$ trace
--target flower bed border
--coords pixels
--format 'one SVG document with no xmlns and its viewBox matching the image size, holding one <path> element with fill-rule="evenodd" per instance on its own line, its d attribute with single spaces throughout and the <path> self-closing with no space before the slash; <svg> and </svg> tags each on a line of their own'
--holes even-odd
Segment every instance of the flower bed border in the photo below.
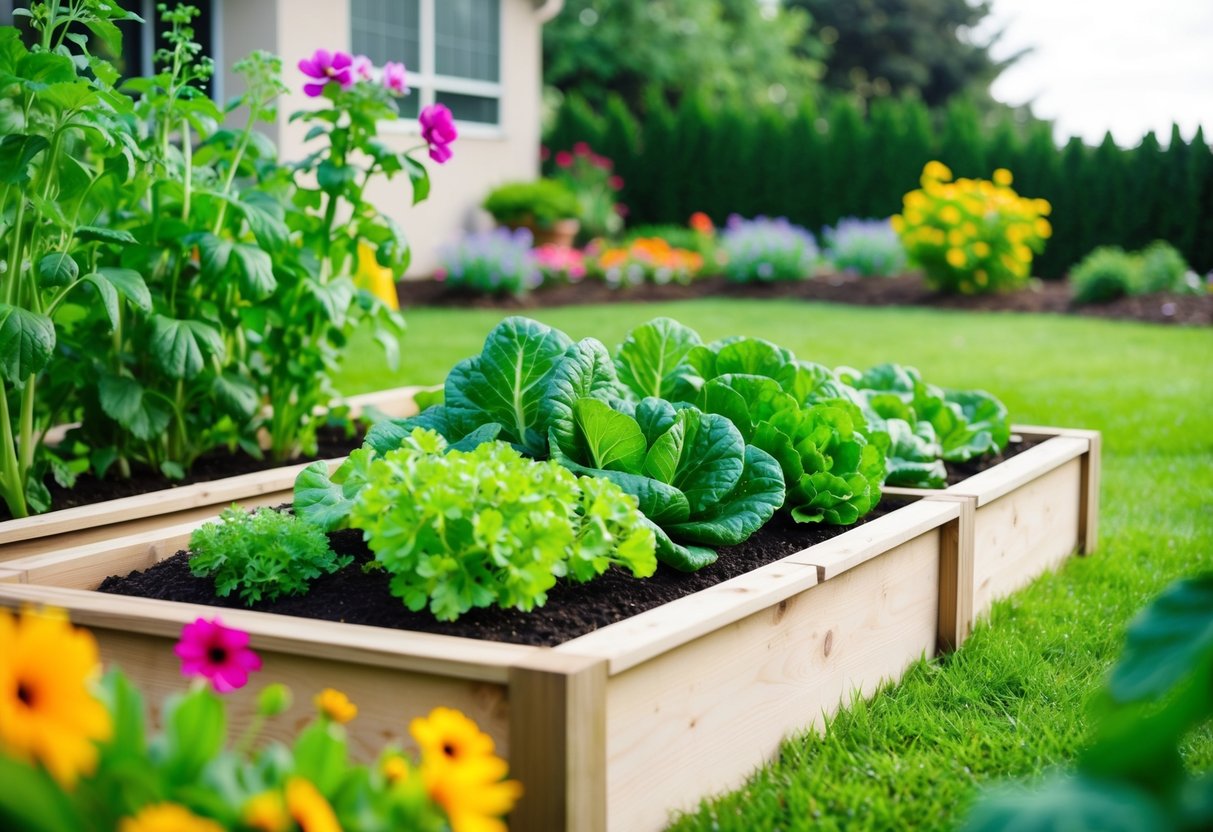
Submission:
<svg viewBox="0 0 1213 832">
<path fill-rule="evenodd" d="M 221 507 L 237 502 L 251 508 L 291 501 L 295 478 L 305 463 L 280 467 L 44 513 L 40 515 L 0 522 L 0 564 L 16 559 L 99 541 L 114 539 L 193 520 L 213 517 Z M 416 412 L 413 396 L 421 387 L 405 386 L 346 398 L 341 401 L 355 416 L 372 407 L 394 417 L 408 416 Z M 62 437 L 63 429 L 51 432 Z"/>
<path fill-rule="evenodd" d="M 339 684 L 360 706 L 360 716 L 350 727 L 354 747 L 365 756 L 402 732 L 407 718 L 440 704 L 462 709 L 491 734 L 529 791 L 511 817 L 513 830 L 639 830 L 663 828 L 670 810 L 691 808 L 707 793 L 738 785 L 757 766 L 774 757 L 784 736 L 817 724 L 857 690 L 866 695 L 924 655 L 955 641 L 956 609 L 950 588 L 964 571 L 963 500 L 920 500 L 767 566 L 552 648 L 530 647 L 90 592 L 105 575 L 147 566 L 182 549 L 197 522 L 9 563 L 5 567 L 20 583 L 0 582 L 0 606 L 43 604 L 65 608 L 76 623 L 93 628 L 105 659 L 119 664 L 145 690 L 160 695 L 181 685 L 171 646 L 186 622 L 219 613 L 227 625 L 245 629 L 266 663 L 259 682 L 286 681 L 304 695 L 326 684 Z M 233 695 L 233 730 L 239 730 L 253 714 L 253 691 Z M 276 724 L 283 737 L 307 716 L 309 696 L 301 695 L 294 709 Z"/>
</svg>

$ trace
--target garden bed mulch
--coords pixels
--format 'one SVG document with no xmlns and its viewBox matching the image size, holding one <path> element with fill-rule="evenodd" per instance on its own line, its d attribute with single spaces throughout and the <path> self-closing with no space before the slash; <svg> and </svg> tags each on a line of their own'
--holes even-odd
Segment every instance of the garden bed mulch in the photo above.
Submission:
<svg viewBox="0 0 1213 832">
<path fill-rule="evenodd" d="M 1027 289 L 1007 294 L 972 296 L 951 296 L 932 291 L 918 273 L 886 278 L 867 278 L 832 273 L 804 280 L 764 284 L 734 284 L 719 276 L 701 278 L 688 285 L 670 284 L 660 286 L 651 284 L 615 289 L 598 280 L 586 280 L 574 285 L 545 286 L 524 297 L 492 296 L 456 290 L 432 280 L 409 280 L 397 284 L 401 305 L 409 307 L 431 306 L 520 310 L 572 305 L 632 302 L 661 302 L 714 297 L 757 299 L 788 299 L 843 303 L 867 306 L 915 306 L 984 311 L 1074 314 L 1109 318 L 1195 325 L 1213 325 L 1213 293 L 1197 296 L 1161 293 L 1123 299 L 1101 304 L 1075 305 L 1068 284 L 1063 281 L 1036 281 Z"/>
<path fill-rule="evenodd" d="M 170 480 L 157 470 L 146 466 L 133 466 L 130 478 L 121 478 L 115 474 L 102 478 L 89 474 L 80 474 L 71 488 L 66 488 L 48 476 L 46 483 L 51 494 L 52 511 L 87 505 L 246 474 L 284 466 L 346 456 L 362 444 L 362 431 L 351 437 L 342 428 L 324 427 L 317 434 L 318 446 L 316 455 L 304 456 L 285 462 L 278 462 L 265 458 L 259 460 L 241 451 L 234 452 L 218 449 L 205 453 L 197 459 L 184 480 Z M 7 511 L 0 505 L 0 520 L 12 519 Z"/>
</svg>

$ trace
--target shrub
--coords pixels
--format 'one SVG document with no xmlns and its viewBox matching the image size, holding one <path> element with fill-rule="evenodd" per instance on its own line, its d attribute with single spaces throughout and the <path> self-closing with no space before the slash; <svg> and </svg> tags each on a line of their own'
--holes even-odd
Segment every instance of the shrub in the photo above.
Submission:
<svg viewBox="0 0 1213 832">
<path fill-rule="evenodd" d="M 539 266 L 532 249 L 533 235 L 528 228 L 511 229 L 501 227 L 488 231 L 468 234 L 452 245 L 443 248 L 440 254 L 441 268 L 434 277 L 452 287 L 464 288 L 487 294 L 523 294 L 539 285 L 543 281 Z"/>
<path fill-rule="evenodd" d="M 1053 231 L 1045 216 L 1052 210 L 1047 201 L 1022 198 L 1011 188 L 1012 174 L 1003 168 L 995 171 L 992 181 L 961 178 L 953 183 L 950 169 L 935 160 L 924 167 L 921 179 L 922 188 L 905 194 L 902 212 L 891 220 L 912 261 L 921 266 L 930 285 L 943 292 L 969 294 L 1010 290 L 1025 284 L 1030 276 L 1033 254 L 1043 250 L 1044 242 Z"/>
<path fill-rule="evenodd" d="M 868 220 L 845 218 L 834 227 L 824 230 L 825 258 L 836 270 L 850 272 L 866 277 L 873 276 L 892 276 L 905 271 L 907 259 L 905 250 L 897 234 L 888 220 Z"/>
<path fill-rule="evenodd" d="M 1101 247 L 1091 252 L 1071 271 L 1069 278 L 1073 291 L 1074 298 L 1077 303 L 1101 303 L 1140 293 L 1142 282 L 1142 260 L 1140 256 L 1128 253 L 1118 247 Z"/>
<path fill-rule="evenodd" d="M 585 142 L 578 142 L 571 151 L 563 150 L 557 151 L 553 157 L 555 168 L 553 178 L 562 183 L 574 194 L 578 205 L 577 216 L 581 223 L 581 233 L 584 238 L 611 237 L 618 233 L 623 225 L 623 206 L 617 202 L 618 193 L 623 187 L 623 179 L 614 173 L 612 160 L 595 153 Z"/>
<path fill-rule="evenodd" d="M 483 202 L 483 207 L 499 223 L 505 225 L 524 225 L 533 224 L 538 228 L 546 228 L 563 219 L 578 218 L 579 206 L 576 196 L 564 183 L 549 179 L 539 179 L 532 182 L 507 183 L 492 190 Z"/>
<path fill-rule="evenodd" d="M 1145 293 L 1164 292 L 1199 293 L 1202 289 L 1199 279 L 1188 280 L 1191 271 L 1188 264 L 1178 250 L 1168 242 L 1159 240 L 1152 243 L 1141 252 L 1141 271 L 1140 292 Z"/>
<path fill-rule="evenodd" d="M 532 462 L 504 442 L 486 442 L 469 451 L 451 450 L 438 434 L 418 428 L 412 431 L 399 447 L 365 467 L 366 482 L 352 503 L 349 524 L 361 530 L 377 561 L 392 575 L 390 589 L 414 612 L 428 606 L 438 619 L 453 620 L 474 607 L 494 605 L 530 610 L 545 603 L 546 593 L 561 576 L 584 582 L 603 573 L 612 563 L 624 566 L 640 578 L 655 572 L 654 533 L 637 508 L 637 500 L 609 481 L 578 477 L 555 462 Z"/>
<path fill-rule="evenodd" d="M 761 216 L 748 221 L 734 214 L 729 220 L 719 240 L 725 260 L 724 271 L 728 279 L 737 282 L 769 282 L 779 280 L 798 280 L 808 276 L 818 256 L 818 250 L 812 234 L 804 228 L 792 224 L 785 218 L 771 219 Z"/>
<path fill-rule="evenodd" d="M 292 515 L 264 507 L 250 513 L 235 505 L 221 513 L 220 521 L 205 524 L 193 532 L 190 542 L 190 570 L 196 576 L 214 578 L 216 595 L 226 597 L 235 589 L 247 606 L 264 599 L 275 600 L 284 595 L 305 594 L 312 579 L 343 569 L 352 559 L 348 556 L 338 556 L 330 549 L 326 535 L 320 528 Z"/>
<path fill-rule="evenodd" d="M 591 271 L 612 286 L 639 285 L 647 281 L 661 285 L 673 282 L 686 284 L 701 273 L 704 265 L 704 258 L 696 252 L 671 246 L 667 241 L 659 237 L 647 237 L 632 240 L 626 247 L 610 247 L 596 253 L 591 260 Z"/>
</svg>

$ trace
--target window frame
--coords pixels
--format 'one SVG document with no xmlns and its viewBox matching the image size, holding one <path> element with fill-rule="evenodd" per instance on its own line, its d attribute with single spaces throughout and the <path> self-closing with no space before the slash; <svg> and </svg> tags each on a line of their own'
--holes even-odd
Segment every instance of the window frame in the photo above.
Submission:
<svg viewBox="0 0 1213 832">
<path fill-rule="evenodd" d="M 495 123 L 454 119 L 460 133 L 465 136 L 495 138 L 505 135 L 502 124 L 505 98 L 505 85 L 502 80 L 505 66 L 503 58 L 506 44 L 503 7 L 505 0 L 497 0 L 498 28 L 497 57 L 499 81 L 492 82 L 438 74 L 436 70 L 436 23 L 435 4 L 440 0 L 418 0 L 419 48 L 420 67 L 406 67 L 408 85 L 411 92 L 418 95 L 418 112 L 435 103 L 437 93 L 453 93 L 497 99 L 497 119 Z M 385 131 L 413 134 L 420 133 L 415 119 L 400 118 L 380 124 Z M 353 47 L 353 16 L 349 13 L 350 41 Z"/>
</svg>

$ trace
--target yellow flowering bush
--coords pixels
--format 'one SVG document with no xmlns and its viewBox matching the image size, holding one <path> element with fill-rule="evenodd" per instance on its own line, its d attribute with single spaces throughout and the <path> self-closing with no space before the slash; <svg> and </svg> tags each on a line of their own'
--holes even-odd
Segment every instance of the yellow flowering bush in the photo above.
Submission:
<svg viewBox="0 0 1213 832">
<path fill-rule="evenodd" d="M 1033 256 L 1040 253 L 1053 230 L 1046 217 L 1052 209 L 1047 200 L 1022 197 L 1012 189 L 1012 172 L 1002 168 L 995 171 L 991 180 L 961 178 L 953 181 L 952 172 L 939 161 L 931 161 L 922 169 L 921 188 L 905 194 L 902 213 L 892 217 L 892 223 L 911 259 L 923 269 L 928 283 L 940 291 L 967 294 L 1003 291 L 1024 285 L 1030 276 Z"/>
</svg>

